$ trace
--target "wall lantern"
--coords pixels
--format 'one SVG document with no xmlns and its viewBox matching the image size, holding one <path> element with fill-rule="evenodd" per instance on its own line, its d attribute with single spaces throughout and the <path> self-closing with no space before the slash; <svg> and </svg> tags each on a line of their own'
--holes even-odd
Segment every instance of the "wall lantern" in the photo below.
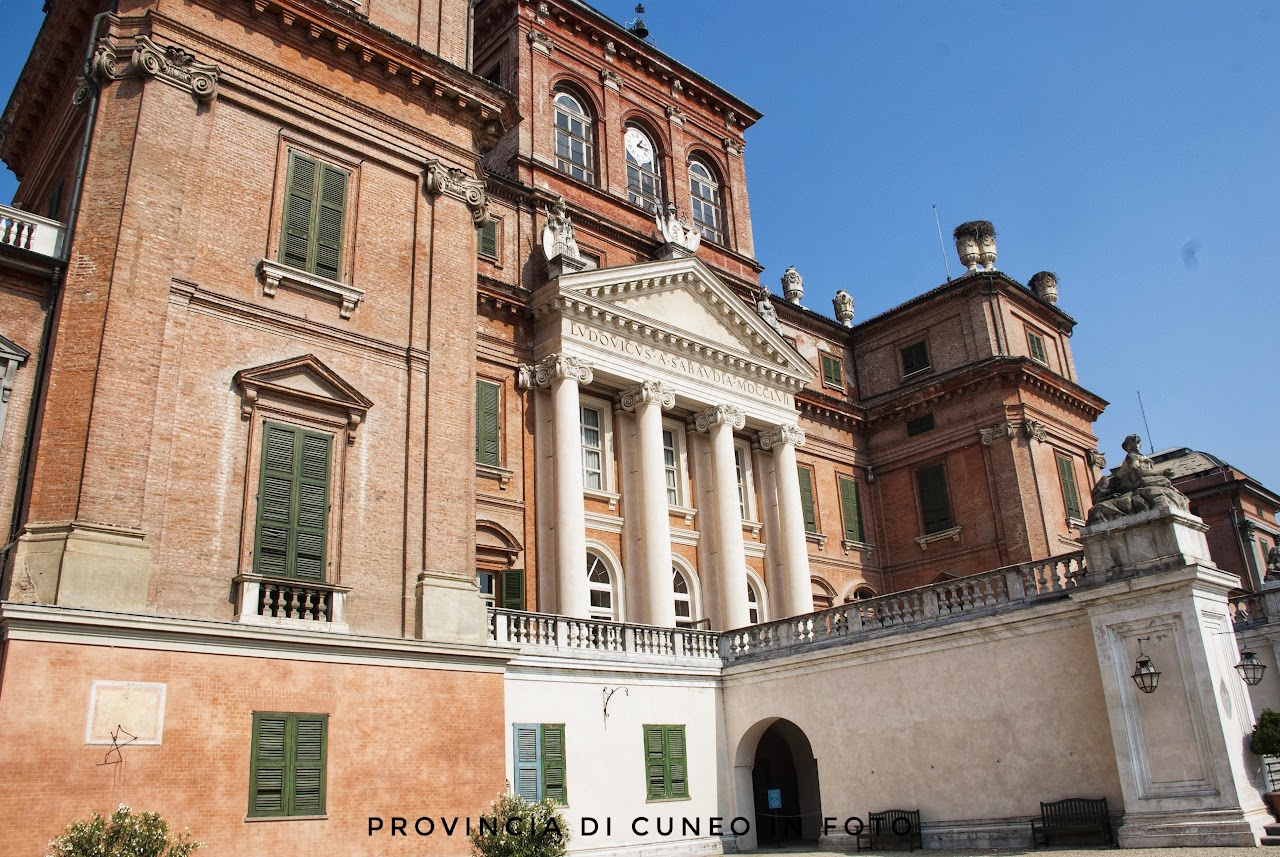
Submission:
<svg viewBox="0 0 1280 857">
<path fill-rule="evenodd" d="M 1141 691 L 1148 694 L 1154 692 L 1157 687 L 1161 673 L 1154 668 L 1149 657 L 1143 652 L 1142 643 L 1150 640 L 1149 636 L 1138 638 L 1140 650 L 1135 666 L 1135 671 L 1131 677 Z"/>
<path fill-rule="evenodd" d="M 1246 650 L 1242 652 L 1241 662 L 1234 666 L 1245 683 L 1251 686 L 1257 686 L 1262 679 L 1266 667 L 1258 659 L 1254 651 Z"/>
</svg>

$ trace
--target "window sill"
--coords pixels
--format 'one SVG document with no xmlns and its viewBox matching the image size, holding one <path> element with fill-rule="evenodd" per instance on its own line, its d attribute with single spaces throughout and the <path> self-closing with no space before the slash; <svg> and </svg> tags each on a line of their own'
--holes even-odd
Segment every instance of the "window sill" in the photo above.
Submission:
<svg viewBox="0 0 1280 857">
<path fill-rule="evenodd" d="M 806 540 L 811 543 L 818 545 L 820 549 L 824 549 L 828 538 L 825 534 L 805 531 Z"/>
<path fill-rule="evenodd" d="M 1079 529 L 1087 525 L 1084 520 L 1074 517 L 1068 516 L 1066 520 L 1067 526 L 1071 529 Z"/>
<path fill-rule="evenodd" d="M 328 821 L 330 816 L 326 815 L 298 816 L 247 816 L 243 819 L 245 823 L 277 822 L 302 821 Z"/>
<path fill-rule="evenodd" d="M 932 366 L 928 366 L 909 373 L 904 373 L 902 377 L 903 381 L 912 380 L 918 377 L 920 377 L 932 371 L 933 367 Z"/>
<path fill-rule="evenodd" d="M 957 525 L 948 529 L 919 537 L 915 539 L 921 550 L 926 551 L 930 543 L 941 541 L 949 539 L 958 544 L 961 539 L 962 526 Z"/>
<path fill-rule="evenodd" d="M 822 385 L 824 389 L 829 389 L 840 392 L 843 395 L 846 391 L 845 384 L 834 384 L 824 381 Z"/>
<path fill-rule="evenodd" d="M 607 502 L 609 511 L 616 511 L 620 494 L 612 492 L 595 489 L 584 489 L 584 496 L 590 498 L 599 500 L 603 500 Z"/>
<path fill-rule="evenodd" d="M 698 510 L 692 508 L 673 504 L 668 504 L 668 511 L 670 515 L 682 516 L 685 526 L 691 526 Z"/>
<path fill-rule="evenodd" d="M 364 295 L 363 290 L 264 258 L 259 264 L 259 273 L 263 282 L 263 295 L 269 297 L 274 297 L 278 287 L 282 285 L 327 299 L 336 300 L 340 305 L 339 316 L 343 319 L 348 319 Z"/>
<path fill-rule="evenodd" d="M 866 553 L 870 553 L 874 551 L 874 546 L 868 543 L 845 539 L 841 539 L 841 544 L 844 554 L 848 555 L 851 551 L 855 550 Z"/>
<path fill-rule="evenodd" d="M 665 803 L 689 801 L 693 799 L 690 795 L 689 797 L 652 798 L 646 799 L 646 803 L 652 804 L 653 803 Z"/>
<path fill-rule="evenodd" d="M 748 531 L 753 539 L 758 540 L 759 536 L 764 524 L 761 522 L 747 519 L 743 519 L 742 524 L 744 530 Z"/>
<path fill-rule="evenodd" d="M 515 471 L 494 465 L 476 463 L 476 475 L 479 477 L 484 477 L 498 480 L 500 490 L 507 490 Z"/>
</svg>

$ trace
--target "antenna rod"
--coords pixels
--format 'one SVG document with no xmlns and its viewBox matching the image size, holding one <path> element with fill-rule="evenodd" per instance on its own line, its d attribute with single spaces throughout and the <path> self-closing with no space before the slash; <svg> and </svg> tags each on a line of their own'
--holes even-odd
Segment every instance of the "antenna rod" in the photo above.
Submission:
<svg viewBox="0 0 1280 857">
<path fill-rule="evenodd" d="M 1151 434 L 1145 411 L 1143 404 L 1140 390 L 1137 391 L 1137 395 L 1144 424 L 1147 436 L 1148 447 L 1151 452 L 1155 452 L 1155 448 L 1151 438 Z"/>
<path fill-rule="evenodd" d="M 937 227 L 938 236 L 940 244 L 940 249 L 944 262 L 944 268 L 946 275 L 946 279 L 949 283 L 952 280 L 949 272 L 949 265 L 946 254 L 945 243 L 942 236 L 937 209 L 937 204 L 933 204 L 932 206 L 935 217 L 935 223 Z"/>
</svg>

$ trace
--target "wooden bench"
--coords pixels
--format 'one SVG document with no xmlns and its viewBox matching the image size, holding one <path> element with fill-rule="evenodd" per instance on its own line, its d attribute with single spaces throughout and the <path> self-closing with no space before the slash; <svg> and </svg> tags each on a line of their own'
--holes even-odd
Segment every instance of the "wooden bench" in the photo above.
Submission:
<svg viewBox="0 0 1280 857">
<path fill-rule="evenodd" d="M 1041 802 L 1041 819 L 1032 821 L 1033 845 L 1050 844 L 1050 837 L 1058 834 L 1101 833 L 1104 844 L 1113 844 L 1111 824 L 1106 797 L 1100 799 L 1072 798 L 1047 803 Z"/>
<path fill-rule="evenodd" d="M 923 848 L 921 832 L 920 810 L 912 810 L 892 809 L 869 814 L 867 824 L 863 831 L 856 839 L 856 846 L 859 851 L 865 844 L 873 850 L 888 848 L 899 848 L 905 844 L 911 852 L 917 847 Z"/>
</svg>

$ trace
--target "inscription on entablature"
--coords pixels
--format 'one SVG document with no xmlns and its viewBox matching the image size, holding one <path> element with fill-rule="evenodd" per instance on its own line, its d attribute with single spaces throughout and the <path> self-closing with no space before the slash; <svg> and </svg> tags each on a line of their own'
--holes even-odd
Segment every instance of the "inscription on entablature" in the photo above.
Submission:
<svg viewBox="0 0 1280 857">
<path fill-rule="evenodd" d="M 637 363 L 659 366 L 673 373 L 685 376 L 712 387 L 717 387 L 791 408 L 795 407 L 793 395 L 788 392 L 682 355 L 673 354 L 649 344 L 637 341 L 612 331 L 601 330 L 577 321 L 569 321 L 568 332 L 571 337 L 634 359 Z"/>
</svg>

